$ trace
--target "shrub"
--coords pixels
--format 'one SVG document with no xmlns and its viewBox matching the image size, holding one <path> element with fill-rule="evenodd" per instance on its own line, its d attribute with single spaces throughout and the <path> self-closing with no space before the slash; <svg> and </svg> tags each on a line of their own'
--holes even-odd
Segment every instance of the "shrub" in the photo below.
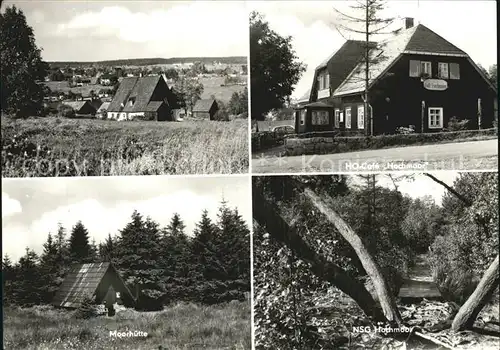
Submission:
<svg viewBox="0 0 500 350">
<path fill-rule="evenodd" d="M 76 114 L 73 108 L 70 107 L 65 105 L 60 105 L 58 108 L 58 115 L 61 117 L 71 118 L 75 117 Z"/>
<path fill-rule="evenodd" d="M 451 117 L 448 123 L 447 130 L 450 131 L 454 131 L 467 130 L 469 121 L 468 119 L 459 120 L 457 117 Z"/>
<path fill-rule="evenodd" d="M 412 125 L 408 126 L 410 127 L 400 127 L 396 128 L 396 133 L 399 134 L 411 134 L 415 133 L 415 127 Z"/>
<path fill-rule="evenodd" d="M 338 153 L 361 150 L 362 149 L 378 149 L 386 147 L 431 143 L 460 140 L 477 137 L 492 136 L 498 135 L 495 129 L 484 129 L 482 130 L 469 130 L 450 132 L 426 133 L 399 134 L 391 135 L 365 136 L 346 137 L 337 132 L 319 133 L 314 133 L 314 137 L 305 137 L 301 135 L 289 138 L 290 142 L 284 142 L 287 146 L 287 155 L 313 154 L 325 154 Z"/>
<path fill-rule="evenodd" d="M 93 297 L 87 296 L 86 296 L 82 302 L 80 306 L 76 311 L 74 316 L 79 319 L 89 319 L 98 316 L 99 312 L 98 313 L 98 308 Z"/>
</svg>

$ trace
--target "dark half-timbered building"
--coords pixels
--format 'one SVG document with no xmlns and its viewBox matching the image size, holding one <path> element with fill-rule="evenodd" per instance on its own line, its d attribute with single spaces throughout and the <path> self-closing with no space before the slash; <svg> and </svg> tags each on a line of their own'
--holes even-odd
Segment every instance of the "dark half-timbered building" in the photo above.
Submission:
<svg viewBox="0 0 500 350">
<path fill-rule="evenodd" d="M 393 36 L 379 43 L 369 43 L 370 50 L 369 83 L 369 104 L 366 112 L 364 102 L 365 80 L 365 42 L 349 40 L 339 49 L 316 68 L 308 103 L 297 107 L 295 113 L 295 126 L 298 133 L 325 131 L 338 131 L 348 134 L 393 134 L 400 127 L 412 128 L 417 132 L 435 132 L 447 130 L 450 119 L 468 120 L 467 129 L 490 128 L 497 114 L 497 88 L 466 53 L 422 24 L 413 25 L 413 19 L 405 18 L 405 27 Z M 369 126 L 371 118 L 374 126 Z"/>
</svg>

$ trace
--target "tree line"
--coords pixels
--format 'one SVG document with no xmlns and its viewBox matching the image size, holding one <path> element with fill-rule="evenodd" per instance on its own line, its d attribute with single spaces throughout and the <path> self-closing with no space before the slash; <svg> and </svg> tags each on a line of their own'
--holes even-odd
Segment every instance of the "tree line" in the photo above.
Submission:
<svg viewBox="0 0 500 350">
<path fill-rule="evenodd" d="M 232 209 L 223 201 L 219 208 L 216 221 L 211 219 L 205 209 L 191 237 L 185 231 L 185 225 L 179 214 L 175 213 L 166 227 L 162 227 L 152 219 L 134 211 L 129 222 L 114 236 L 110 235 L 102 242 L 97 243 L 91 238 L 88 230 L 80 220 L 72 228 L 68 237 L 66 229 L 60 224 L 55 235 L 49 233 L 40 255 L 28 247 L 25 253 L 16 264 L 12 262 L 8 255 L 4 256 L 2 264 L 4 296 L 4 305 L 13 304 L 25 306 L 50 303 L 72 264 L 107 262 L 113 263 L 133 295 L 138 297 L 136 307 L 145 310 L 158 309 L 170 303 L 180 301 L 213 304 L 233 300 L 243 300 L 250 289 L 250 250 L 249 229 L 236 208 Z"/>
<path fill-rule="evenodd" d="M 405 325 L 396 304 L 399 289 L 414 263 L 417 255 L 425 256 L 444 300 L 462 305 L 455 316 L 441 325 L 456 330 L 469 329 L 480 311 L 488 303 L 498 299 L 498 175 L 494 173 L 461 173 L 451 187 L 431 174 L 423 174 L 447 188 L 439 207 L 430 197 L 414 199 L 403 195 L 398 188 L 401 178 L 415 179 L 408 175 L 392 177 L 394 188 L 381 187 L 378 180 L 385 175 L 333 176 L 311 176 L 256 178 L 253 184 L 255 321 L 256 327 L 256 347 L 321 348 L 322 343 L 329 349 L 337 338 L 320 332 L 317 320 L 318 304 L 325 303 L 336 311 L 330 318 L 339 317 L 337 322 L 353 325 L 368 321 L 373 324 Z M 343 305 L 346 296 L 355 302 L 356 308 Z M 360 311 L 364 315 L 360 321 Z"/>
</svg>

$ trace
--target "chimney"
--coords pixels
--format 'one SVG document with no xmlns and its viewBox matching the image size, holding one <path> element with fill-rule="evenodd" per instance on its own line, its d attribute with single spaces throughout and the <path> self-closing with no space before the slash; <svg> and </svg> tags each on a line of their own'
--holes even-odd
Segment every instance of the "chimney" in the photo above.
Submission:
<svg viewBox="0 0 500 350">
<path fill-rule="evenodd" d="M 414 25 L 414 18 L 409 17 L 405 17 L 407 18 L 404 18 L 405 25 L 405 29 L 408 29 L 413 27 Z"/>
</svg>

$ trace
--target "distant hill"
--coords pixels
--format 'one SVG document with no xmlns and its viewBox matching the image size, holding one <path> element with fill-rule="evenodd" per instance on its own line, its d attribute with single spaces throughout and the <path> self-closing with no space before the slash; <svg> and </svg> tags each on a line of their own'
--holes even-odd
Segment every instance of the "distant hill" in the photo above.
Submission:
<svg viewBox="0 0 500 350">
<path fill-rule="evenodd" d="M 247 58 L 243 56 L 233 56 L 231 57 L 185 57 L 163 58 L 148 58 L 128 59 L 124 59 L 92 62 L 62 61 L 48 62 L 51 67 L 58 68 L 68 66 L 75 66 L 84 67 L 96 65 L 101 66 L 142 66 L 164 64 L 168 64 L 197 62 L 202 62 L 209 65 L 215 61 L 225 64 L 247 64 Z"/>
</svg>

